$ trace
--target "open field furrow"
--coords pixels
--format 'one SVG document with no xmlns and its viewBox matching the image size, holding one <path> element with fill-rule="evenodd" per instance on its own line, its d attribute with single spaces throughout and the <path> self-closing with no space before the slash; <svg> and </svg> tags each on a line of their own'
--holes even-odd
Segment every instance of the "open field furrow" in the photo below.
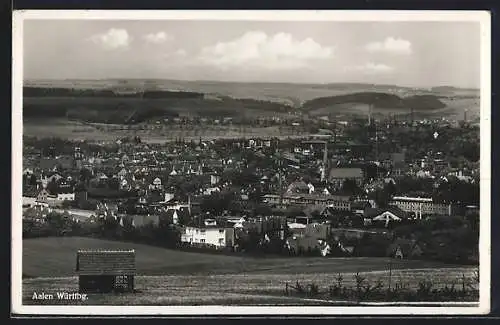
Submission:
<svg viewBox="0 0 500 325">
<path fill-rule="evenodd" d="M 109 295 L 91 294 L 87 303 L 106 304 L 130 304 L 139 305 L 143 304 L 152 305 L 214 304 L 223 301 L 246 301 L 250 304 L 255 299 L 263 303 L 275 296 L 282 296 L 287 282 L 293 286 L 297 280 L 304 285 L 314 283 L 318 285 L 323 293 L 330 286 L 336 283 L 336 274 L 325 273 L 323 274 L 276 274 L 272 275 L 264 274 L 243 274 L 196 276 L 181 275 L 173 276 L 136 276 L 136 288 L 138 292 L 134 294 L 113 294 Z M 452 269 L 444 268 L 435 270 L 431 269 L 418 271 L 415 275 L 411 270 L 402 270 L 393 273 L 391 278 L 393 287 L 398 283 L 403 284 L 409 288 L 418 288 L 418 282 L 425 280 L 432 280 L 436 289 L 454 283 L 458 286 L 463 274 L 469 280 L 474 270 L 470 268 L 462 268 Z M 24 279 L 23 284 L 23 297 L 28 304 L 33 292 L 54 293 L 58 291 L 76 292 L 78 285 L 77 277 L 57 278 Z M 386 288 L 389 284 L 389 277 L 387 273 L 375 272 L 365 272 L 361 274 L 371 283 L 381 281 Z M 354 287 L 355 283 L 352 273 L 343 273 L 343 287 Z"/>
</svg>

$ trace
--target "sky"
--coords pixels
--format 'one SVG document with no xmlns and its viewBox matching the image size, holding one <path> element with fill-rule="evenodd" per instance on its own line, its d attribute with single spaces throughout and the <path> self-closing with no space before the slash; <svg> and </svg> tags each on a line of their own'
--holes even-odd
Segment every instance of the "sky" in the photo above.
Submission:
<svg viewBox="0 0 500 325">
<path fill-rule="evenodd" d="M 138 20 L 133 21 L 101 20 L 29 20 L 24 22 L 23 52 L 24 56 L 24 79 L 83 79 L 128 78 L 229 81 L 246 82 L 336 83 L 341 82 L 374 83 L 418 87 L 448 86 L 480 88 L 480 26 L 478 22 L 433 22 L 411 21 L 406 22 L 264 21 Z"/>
</svg>

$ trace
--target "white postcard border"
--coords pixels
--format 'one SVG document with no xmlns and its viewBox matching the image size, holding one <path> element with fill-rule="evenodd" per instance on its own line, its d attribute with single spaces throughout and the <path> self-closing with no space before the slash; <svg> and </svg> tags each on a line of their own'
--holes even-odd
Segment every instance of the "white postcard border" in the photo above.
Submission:
<svg viewBox="0 0 500 325">
<path fill-rule="evenodd" d="M 15 314 L 52 315 L 240 315 L 257 315 L 261 314 L 281 316 L 300 315 L 403 315 L 411 314 L 428 315 L 468 315 L 489 313 L 490 307 L 490 282 L 491 278 L 490 261 L 491 252 L 490 239 L 490 222 L 491 140 L 491 20 L 490 13 L 486 11 L 390 11 L 376 11 L 362 10 L 354 11 L 230 11 L 195 11 L 177 10 L 173 11 L 107 10 L 21 10 L 13 12 L 13 46 L 12 61 L 13 65 L 12 82 L 13 87 L 12 98 L 12 198 L 12 227 L 11 244 L 12 254 L 11 295 L 12 299 L 11 312 Z M 286 307 L 261 306 L 253 307 L 231 306 L 129 306 L 125 308 L 121 306 L 35 306 L 22 304 L 22 211 L 21 207 L 22 191 L 21 179 L 22 171 L 22 133 L 23 41 L 23 22 L 27 19 L 95 19 L 118 20 L 228 20 L 291 21 L 448 21 L 469 21 L 481 23 L 481 31 L 480 150 L 480 251 L 480 296 L 479 307 L 468 307 L 464 304 L 450 303 L 448 307 L 415 307 L 396 307 L 385 304 L 375 304 L 363 307 Z"/>
</svg>

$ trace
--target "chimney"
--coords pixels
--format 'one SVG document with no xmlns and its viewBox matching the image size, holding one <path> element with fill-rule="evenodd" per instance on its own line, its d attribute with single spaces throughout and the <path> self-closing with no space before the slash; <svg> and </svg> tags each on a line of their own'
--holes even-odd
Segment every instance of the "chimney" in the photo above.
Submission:
<svg viewBox="0 0 500 325">
<path fill-rule="evenodd" d="M 368 125 L 371 125 L 372 121 L 372 106 L 373 105 L 369 104 L 368 109 Z"/>
</svg>

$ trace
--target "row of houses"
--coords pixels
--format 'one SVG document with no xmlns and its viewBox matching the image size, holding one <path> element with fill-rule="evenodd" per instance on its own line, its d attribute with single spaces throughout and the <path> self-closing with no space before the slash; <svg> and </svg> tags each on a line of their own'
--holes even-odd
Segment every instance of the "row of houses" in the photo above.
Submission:
<svg viewBox="0 0 500 325">
<path fill-rule="evenodd" d="M 339 229 L 334 229 L 328 224 L 313 223 L 306 225 L 295 223 L 290 225 L 288 238 L 279 237 L 284 242 L 284 247 L 292 254 L 297 254 L 310 253 L 314 251 L 322 256 L 330 255 L 334 251 L 347 255 L 351 255 L 355 254 L 356 246 L 360 244 L 363 237 L 378 236 L 382 239 L 383 247 L 377 247 L 378 254 L 381 254 L 398 258 L 405 258 L 418 257 L 422 254 L 422 250 L 415 240 L 399 239 L 392 241 L 392 237 L 383 232 L 365 231 L 358 230 L 357 233 L 350 234 L 348 229 L 339 237 Z M 217 225 L 213 219 L 200 226 L 189 226 L 185 227 L 181 236 L 181 241 L 184 245 L 201 247 L 211 247 L 217 249 L 229 248 L 234 249 L 237 247 L 237 241 L 243 227 L 233 227 Z M 261 232 L 262 237 L 261 242 L 270 242 L 270 237 L 267 232 Z"/>
<path fill-rule="evenodd" d="M 271 194 L 267 194 L 263 196 L 263 202 L 272 205 L 280 207 L 287 207 L 293 205 L 303 205 L 330 206 L 340 211 L 351 211 L 350 201 L 352 199 L 348 196 L 332 195 L 310 194 L 289 194 L 281 195 Z"/>
<path fill-rule="evenodd" d="M 354 201 L 350 196 L 313 194 L 287 194 L 281 195 L 271 194 L 263 195 L 263 201 L 268 204 L 283 207 L 287 207 L 293 205 L 312 205 L 332 208 L 333 210 L 342 211 L 359 212 L 359 202 Z M 410 214 L 416 218 L 420 219 L 427 215 L 444 215 L 451 216 L 456 210 L 455 205 L 434 202 L 432 198 L 409 197 L 401 196 L 396 196 L 389 202 L 389 206 L 397 207 L 402 211 Z M 375 207 L 372 202 L 369 206 Z M 365 205 L 360 209 L 364 210 Z"/>
</svg>

